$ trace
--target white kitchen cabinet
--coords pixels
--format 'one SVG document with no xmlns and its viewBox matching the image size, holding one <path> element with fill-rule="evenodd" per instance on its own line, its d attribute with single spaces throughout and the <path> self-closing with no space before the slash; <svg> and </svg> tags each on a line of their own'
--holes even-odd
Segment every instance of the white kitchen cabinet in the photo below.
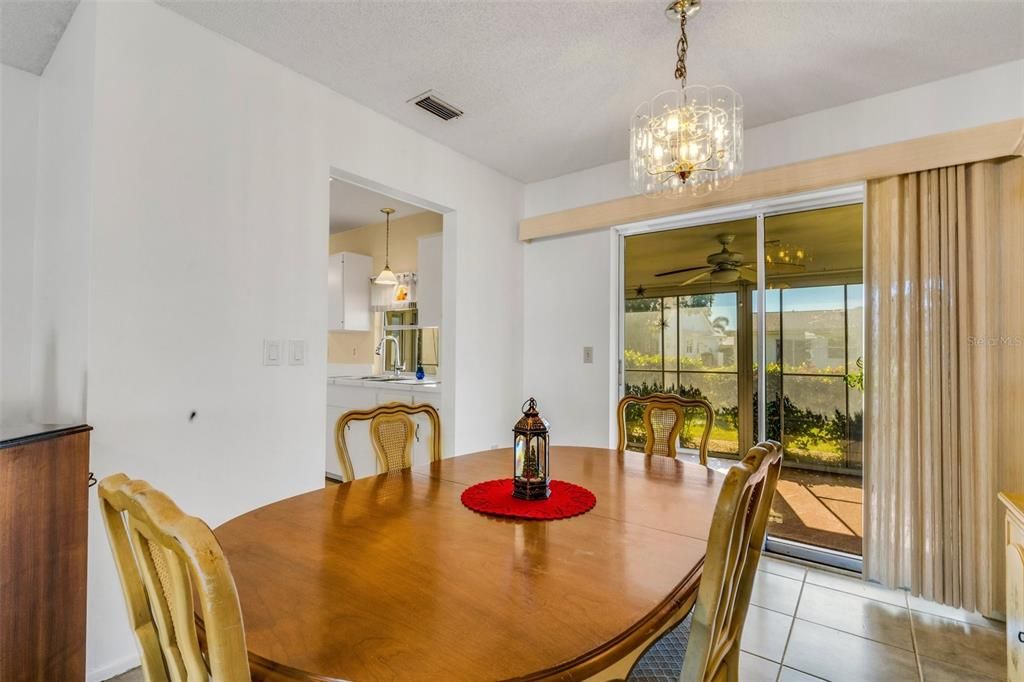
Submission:
<svg viewBox="0 0 1024 682">
<path fill-rule="evenodd" d="M 341 472 L 334 439 L 337 419 L 343 414 L 351 410 L 363 410 L 372 408 L 377 404 L 375 391 L 343 386 L 327 385 L 327 431 L 325 461 L 325 469 L 328 475 L 341 480 Z M 346 441 L 354 476 L 360 478 L 376 474 L 376 458 L 370 442 L 368 421 L 357 421 L 351 423 L 346 435 Z"/>
<path fill-rule="evenodd" d="M 330 255 L 328 271 L 328 330 L 333 331 L 369 331 L 371 327 L 371 318 L 370 297 L 373 262 L 372 257 L 348 252 L 341 252 Z"/>
<path fill-rule="evenodd" d="M 441 394 L 439 393 L 414 392 L 412 395 L 412 404 L 416 405 L 423 404 L 428 404 L 434 407 L 439 413 L 441 409 Z"/>
<path fill-rule="evenodd" d="M 398 388 L 394 389 L 390 388 L 384 389 L 379 389 L 376 391 L 377 399 L 377 404 L 384 404 L 394 402 L 406 403 L 411 405 L 414 404 L 412 397 L 412 392 L 409 388 L 402 389 Z"/>
<path fill-rule="evenodd" d="M 368 425 L 368 421 L 351 422 L 346 433 L 346 442 L 354 477 L 359 478 L 376 475 L 376 459 L 370 440 Z M 335 429 L 337 421 L 344 413 L 354 409 L 361 409 L 354 406 L 346 407 L 327 405 L 327 425 L 325 463 L 325 471 L 328 477 L 338 480 L 343 480 L 342 473 L 335 444 Z"/>
<path fill-rule="evenodd" d="M 425 414 L 414 415 L 413 420 L 417 427 L 416 438 L 413 445 L 413 459 L 414 465 L 429 463 L 430 459 L 430 444 L 432 438 L 430 420 Z M 415 405 L 430 404 L 440 413 L 441 408 L 440 403 L 441 395 L 436 393 L 421 393 L 417 392 L 412 394 L 411 403 Z"/>
<path fill-rule="evenodd" d="M 351 421 L 346 436 L 346 442 L 355 478 L 361 478 L 377 474 L 377 459 L 370 440 L 369 421 Z"/>
<path fill-rule="evenodd" d="M 441 233 L 419 237 L 418 242 L 417 289 L 416 296 L 418 325 L 422 327 L 437 327 L 441 326 L 442 308 L 442 264 L 443 242 Z"/>
<path fill-rule="evenodd" d="M 411 417 L 414 424 L 414 436 L 412 456 L 413 456 L 413 466 L 430 463 L 431 426 L 429 418 L 423 414 L 418 414 Z"/>
</svg>

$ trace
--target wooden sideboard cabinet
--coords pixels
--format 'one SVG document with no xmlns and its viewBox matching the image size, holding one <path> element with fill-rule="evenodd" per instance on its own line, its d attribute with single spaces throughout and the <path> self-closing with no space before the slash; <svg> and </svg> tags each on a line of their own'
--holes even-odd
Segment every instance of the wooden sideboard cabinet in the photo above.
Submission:
<svg viewBox="0 0 1024 682">
<path fill-rule="evenodd" d="M 89 474 L 89 426 L 30 425 L 14 428 L 0 428 L 0 680 L 7 682 L 46 680 L 84 680 L 85 672 L 86 590 Z"/>
<path fill-rule="evenodd" d="M 1006 543 L 1006 626 L 1008 679 L 1012 682 L 1024 682 L 1024 494 L 1001 493 L 999 497 L 1006 509 L 1005 533 Z"/>
</svg>

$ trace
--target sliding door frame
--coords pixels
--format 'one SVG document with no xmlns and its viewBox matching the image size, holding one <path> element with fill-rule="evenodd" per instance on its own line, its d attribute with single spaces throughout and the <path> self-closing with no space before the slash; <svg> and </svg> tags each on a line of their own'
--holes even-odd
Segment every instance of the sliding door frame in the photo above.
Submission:
<svg viewBox="0 0 1024 682">
<path fill-rule="evenodd" d="M 756 218 L 757 276 L 756 288 L 758 323 L 751 339 L 736 339 L 742 348 L 737 350 L 738 368 L 744 357 L 755 361 L 758 368 L 756 387 L 751 380 L 752 370 L 737 372 L 738 408 L 748 416 L 740 421 L 748 425 L 752 420 L 752 404 L 748 398 L 750 390 L 756 390 L 758 422 L 755 426 L 758 441 L 766 440 L 766 374 L 763 370 L 766 353 L 766 313 L 765 224 L 766 217 L 865 202 L 866 184 L 861 182 L 814 191 L 735 204 L 617 226 L 618 264 L 616 299 L 618 349 L 617 399 L 624 395 L 625 385 L 623 364 L 625 316 L 624 304 L 625 258 L 625 238 L 634 235 L 704 226 L 735 220 Z M 856 572 L 861 572 L 862 558 L 858 556 L 769 536 L 765 545 L 766 551 L 810 562 Z M 737 309 L 750 320 L 749 301 L 742 288 L 737 295 Z M 742 457 L 744 439 L 751 435 L 741 428 L 739 450 Z M 742 358 L 739 350 L 750 347 L 751 341 L 755 351 L 751 358 L 744 349 Z"/>
</svg>

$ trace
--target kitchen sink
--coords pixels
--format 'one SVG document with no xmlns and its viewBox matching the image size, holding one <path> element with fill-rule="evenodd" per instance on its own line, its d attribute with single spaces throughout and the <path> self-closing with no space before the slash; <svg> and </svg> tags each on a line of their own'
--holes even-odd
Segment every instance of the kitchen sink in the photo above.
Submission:
<svg viewBox="0 0 1024 682">
<path fill-rule="evenodd" d="M 420 380 L 408 375 L 402 375 L 398 376 L 390 375 L 371 375 L 369 376 L 346 376 L 330 377 L 333 379 L 341 379 L 353 381 L 360 381 L 386 383 L 396 383 L 406 385 L 435 385 L 439 382 L 434 378 L 428 378 Z"/>
</svg>

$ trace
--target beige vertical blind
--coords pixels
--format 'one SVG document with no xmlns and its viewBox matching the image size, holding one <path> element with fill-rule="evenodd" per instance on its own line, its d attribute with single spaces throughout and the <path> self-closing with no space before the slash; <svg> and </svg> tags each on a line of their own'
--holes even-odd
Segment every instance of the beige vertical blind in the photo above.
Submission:
<svg viewBox="0 0 1024 682">
<path fill-rule="evenodd" d="M 894 176 L 868 182 L 866 280 L 869 325 L 867 332 L 867 453 L 865 467 L 865 576 L 892 587 L 904 587 L 927 599 L 996 616 L 1003 612 L 1002 544 L 996 490 L 1024 491 L 1024 463 L 1020 454 L 1024 419 L 1024 160 L 1016 157 Z"/>
</svg>

